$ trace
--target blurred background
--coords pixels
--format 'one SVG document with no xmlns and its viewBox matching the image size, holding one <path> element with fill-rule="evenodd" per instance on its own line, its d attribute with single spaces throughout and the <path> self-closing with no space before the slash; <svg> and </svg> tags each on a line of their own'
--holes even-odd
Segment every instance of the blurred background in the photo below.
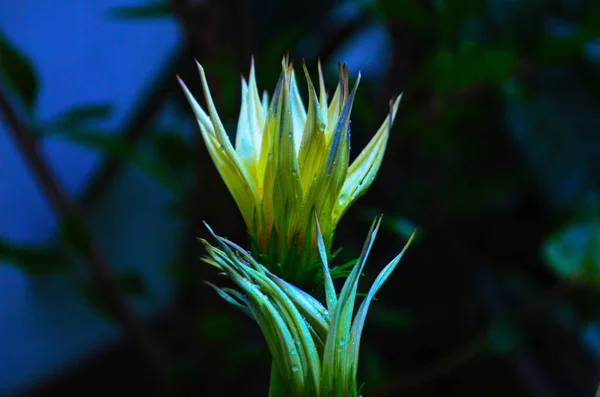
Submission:
<svg viewBox="0 0 600 397">
<path fill-rule="evenodd" d="M 240 93 L 240 74 L 247 76 L 254 54 L 259 89 L 273 90 L 287 50 L 298 67 L 304 59 L 315 77 L 317 58 L 323 63 L 329 90 L 335 89 L 338 62 L 363 75 L 352 115 L 352 146 L 354 156 L 368 142 L 389 110 L 389 99 L 402 91 L 404 95 L 379 176 L 367 194 L 348 212 L 338 229 L 335 246 L 344 248 L 339 261 L 357 256 L 373 216 L 383 212 L 385 222 L 364 275 L 363 288 L 401 248 L 414 227 L 419 237 L 370 310 L 361 351 L 360 372 L 365 397 L 463 395 L 467 396 L 592 397 L 600 378 L 600 3 L 590 0 L 370 0 L 281 2 L 273 0 L 172 0 L 168 1 L 102 0 L 90 2 L 0 1 L 0 396 L 184 396 L 267 395 L 270 358 L 257 326 L 221 299 L 203 281 L 221 282 L 215 271 L 197 259 L 205 253 L 195 237 L 207 237 L 202 220 L 231 240 L 249 245 L 243 221 L 209 157 L 175 77 L 181 76 L 198 98 L 202 98 L 194 57 L 205 66 L 215 101 L 229 132 L 235 131 Z"/>
</svg>

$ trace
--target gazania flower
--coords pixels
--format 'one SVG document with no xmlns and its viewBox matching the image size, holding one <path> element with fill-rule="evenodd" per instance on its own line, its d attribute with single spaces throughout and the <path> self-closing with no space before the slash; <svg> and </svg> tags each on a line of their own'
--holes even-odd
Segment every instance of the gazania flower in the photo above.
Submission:
<svg viewBox="0 0 600 397">
<path fill-rule="evenodd" d="M 354 312 L 359 278 L 373 244 L 380 223 L 376 220 L 369 233 L 361 254 L 345 282 L 341 292 L 337 294 L 331 279 L 323 238 L 317 225 L 316 237 L 324 276 L 326 307 L 309 294 L 276 276 L 252 257 L 249 253 L 230 241 L 213 233 L 221 248 L 214 247 L 202 239 L 209 254 L 204 261 L 216 267 L 234 282 L 240 290 L 220 288 L 210 284 L 223 298 L 243 311 L 257 322 L 262 331 L 273 359 L 269 396 L 357 397 L 357 368 L 362 332 L 369 306 L 377 292 L 391 274 L 414 237 L 414 233 L 401 252 L 379 274 L 355 314 Z"/>
<path fill-rule="evenodd" d="M 207 148 L 224 181 L 238 205 L 254 243 L 253 253 L 273 273 L 302 285 L 314 280 L 315 271 L 320 268 L 316 237 L 315 213 L 321 223 L 325 250 L 330 255 L 334 231 L 340 219 L 352 203 L 368 189 L 378 171 L 388 139 L 390 129 L 398 108 L 400 96 L 391 103 L 390 113 L 370 142 L 353 163 L 349 165 L 350 137 L 350 114 L 360 75 L 353 88 L 349 87 L 347 67 L 340 67 L 340 81 L 330 101 L 325 90 L 323 76 L 319 64 L 319 92 L 318 95 L 305 67 L 304 70 L 308 84 L 308 108 L 303 103 L 291 63 L 284 59 L 282 72 L 270 103 L 266 94 L 259 96 L 253 64 L 248 82 L 242 77 L 242 101 L 234 146 L 227 135 L 212 99 L 203 68 L 198 64 L 208 111 L 203 110 L 180 79 L 182 86 L 196 117 Z"/>
</svg>

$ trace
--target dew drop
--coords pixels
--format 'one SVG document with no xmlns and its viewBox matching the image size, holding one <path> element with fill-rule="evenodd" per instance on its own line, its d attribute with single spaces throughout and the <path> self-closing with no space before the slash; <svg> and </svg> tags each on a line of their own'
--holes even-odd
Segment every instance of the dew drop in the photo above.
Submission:
<svg viewBox="0 0 600 397">
<path fill-rule="evenodd" d="M 341 340 L 339 343 L 340 346 L 345 346 L 346 344 L 346 340 Z"/>
<path fill-rule="evenodd" d="M 292 372 L 294 372 L 294 373 L 299 371 L 299 367 L 294 365 L 292 368 Z"/>
</svg>

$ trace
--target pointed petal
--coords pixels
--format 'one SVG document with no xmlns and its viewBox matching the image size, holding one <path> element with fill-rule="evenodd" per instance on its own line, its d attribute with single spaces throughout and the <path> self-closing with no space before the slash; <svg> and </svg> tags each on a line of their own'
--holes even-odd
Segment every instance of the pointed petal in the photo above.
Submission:
<svg viewBox="0 0 600 397">
<path fill-rule="evenodd" d="M 290 106 L 292 121 L 294 127 L 293 131 L 295 152 L 296 156 L 298 155 L 305 123 L 307 118 L 307 113 L 299 91 L 296 79 L 295 73 L 292 69 L 291 78 L 291 89 L 290 87 L 291 101 Z"/>
<path fill-rule="evenodd" d="M 309 94 L 309 108 L 306 122 L 304 128 L 302 142 L 298 156 L 298 160 L 301 176 L 302 186 L 305 192 L 313 185 L 316 177 L 321 174 L 327 157 L 326 135 L 326 128 L 324 115 L 319 103 L 315 90 L 305 65 L 304 70 L 307 81 Z"/>
<path fill-rule="evenodd" d="M 241 79 L 242 86 L 241 101 L 241 105 L 236 134 L 236 138 L 235 149 L 245 167 L 250 175 L 254 176 L 256 171 L 256 162 L 258 158 L 258 153 L 255 152 L 256 148 L 254 144 L 252 118 L 249 110 L 248 97 L 248 86 L 244 78 Z"/>
<path fill-rule="evenodd" d="M 295 237 L 294 228 L 297 224 L 296 219 L 303 195 L 294 142 L 294 126 L 290 113 L 291 95 L 290 91 L 291 79 L 291 65 L 286 65 L 272 101 L 265 129 L 264 138 L 268 135 L 271 137 L 270 150 L 266 153 L 261 154 L 261 160 L 264 155 L 266 163 L 263 202 L 263 208 L 266 218 L 273 221 L 274 226 L 280 239 L 278 243 L 280 247 L 289 246 Z M 271 207 L 273 214 L 267 214 Z M 263 150 L 267 148 L 263 140 Z"/>
<path fill-rule="evenodd" d="M 241 107 L 238 123 L 236 138 L 236 150 L 242 162 L 246 167 L 249 173 L 255 181 L 257 189 L 260 192 L 262 180 L 256 177 L 256 167 L 260 154 L 263 129 L 264 129 L 264 117 L 262 107 L 258 93 L 255 74 L 254 61 L 252 60 L 249 80 L 248 84 L 242 77 L 242 84 Z"/>
<path fill-rule="evenodd" d="M 322 110 L 323 109 L 327 109 L 327 93 L 326 91 L 324 78 L 321 63 L 319 58 L 318 63 L 319 85 L 319 104 Z"/>
<path fill-rule="evenodd" d="M 183 90 L 196 116 L 204 142 L 222 178 L 233 196 L 248 227 L 253 225 L 254 208 L 258 200 L 254 181 L 240 160 L 225 132 L 211 97 L 203 68 L 198 64 L 204 91 L 209 109 L 210 117 L 204 112 L 182 81 L 180 80 Z"/>
<path fill-rule="evenodd" d="M 359 198 L 371 185 L 380 167 L 388 139 L 391 126 L 396 116 L 401 97 L 401 95 L 396 98 L 391 107 L 391 111 L 384 122 L 369 143 L 349 167 L 347 177 L 343 185 L 334 214 L 334 224 L 337 224 L 345 212 L 357 198 Z"/>
</svg>

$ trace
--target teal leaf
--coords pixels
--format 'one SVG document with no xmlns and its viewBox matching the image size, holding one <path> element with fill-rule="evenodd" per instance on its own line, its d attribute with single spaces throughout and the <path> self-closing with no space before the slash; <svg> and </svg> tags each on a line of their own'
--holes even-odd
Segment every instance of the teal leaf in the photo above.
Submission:
<svg viewBox="0 0 600 397">
<path fill-rule="evenodd" d="M 240 325 L 236 319 L 230 313 L 215 312 L 202 315 L 199 323 L 200 333 L 210 342 L 216 342 L 222 344 L 231 344 L 243 338 L 241 332 Z"/>
<path fill-rule="evenodd" d="M 506 321 L 499 321 L 491 327 L 487 335 L 487 344 L 492 353 L 499 355 L 503 355 L 511 353 L 518 345 L 520 343 L 521 337 L 517 329 Z"/>
<path fill-rule="evenodd" d="M 142 153 L 140 149 L 122 137 L 105 131 L 81 130 L 58 133 L 58 132 L 53 135 L 88 148 L 96 150 L 103 154 L 117 157 L 134 165 L 142 171 L 175 193 L 179 192 L 183 185 L 179 179 L 179 175 L 173 171 L 170 167 L 148 155 Z"/>
<path fill-rule="evenodd" d="M 550 237 L 545 243 L 543 249 L 544 259 L 557 275 L 569 281 L 576 282 L 598 287 L 600 286 L 600 221 L 594 220 L 575 222 L 566 225 Z"/>
<path fill-rule="evenodd" d="M 10 243 L 0 238 L 0 262 L 6 262 L 6 264 L 12 264 L 27 274 L 34 275 L 46 275 L 63 274 L 71 269 L 71 263 L 65 253 L 53 248 L 46 247 L 38 245 Z"/>
<path fill-rule="evenodd" d="M 515 73 L 517 64 L 517 55 L 512 51 L 500 48 L 496 49 L 473 45 L 465 45 L 457 51 L 451 51 L 445 48 L 438 49 L 431 61 L 430 76 L 433 80 L 435 90 L 440 93 L 454 92 L 481 84 L 492 85 L 499 85 L 504 83 Z"/>
<path fill-rule="evenodd" d="M 13 92 L 22 100 L 24 105 L 30 110 L 34 107 L 37 97 L 39 89 L 38 77 L 34 67 L 30 60 L 20 50 L 13 46 L 5 35 L 0 30 L 0 76 L 8 85 Z"/>
<path fill-rule="evenodd" d="M 129 273 L 124 273 L 117 276 L 117 282 L 120 287 L 124 292 L 130 296 L 137 298 L 141 298 L 148 297 L 150 292 L 142 275 L 138 273 L 128 272 Z"/>
<path fill-rule="evenodd" d="M 67 110 L 62 112 L 57 116 L 48 122 L 43 124 L 40 128 L 43 131 L 49 130 L 50 131 L 76 131 L 82 128 L 88 127 L 94 123 L 107 120 L 113 115 L 113 108 L 111 104 L 103 103 L 96 103 L 94 104 L 82 105 L 73 107 Z"/>
<path fill-rule="evenodd" d="M 318 220 L 315 211 L 315 220 L 317 235 L 317 241 L 318 249 L 322 264 L 323 269 L 326 300 L 328 310 L 332 313 L 335 311 L 337 303 L 337 296 L 330 272 L 329 267 L 327 256 L 327 251 L 324 243 L 322 234 Z"/>
<path fill-rule="evenodd" d="M 172 10 L 168 2 L 164 1 L 152 1 L 147 4 L 136 6 L 124 6 L 114 7 L 109 10 L 109 14 L 110 18 L 120 20 L 143 20 L 150 19 L 155 20 L 173 16 Z"/>
<path fill-rule="evenodd" d="M 350 361 L 352 364 L 352 371 L 356 371 L 358 361 L 360 344 L 363 329 L 370 303 L 374 299 L 375 295 L 392 273 L 403 256 L 415 237 L 416 231 L 414 231 L 402 250 L 378 275 L 362 303 L 353 322 L 352 327 L 351 337 L 353 349 L 353 353 L 350 357 Z"/>
</svg>

